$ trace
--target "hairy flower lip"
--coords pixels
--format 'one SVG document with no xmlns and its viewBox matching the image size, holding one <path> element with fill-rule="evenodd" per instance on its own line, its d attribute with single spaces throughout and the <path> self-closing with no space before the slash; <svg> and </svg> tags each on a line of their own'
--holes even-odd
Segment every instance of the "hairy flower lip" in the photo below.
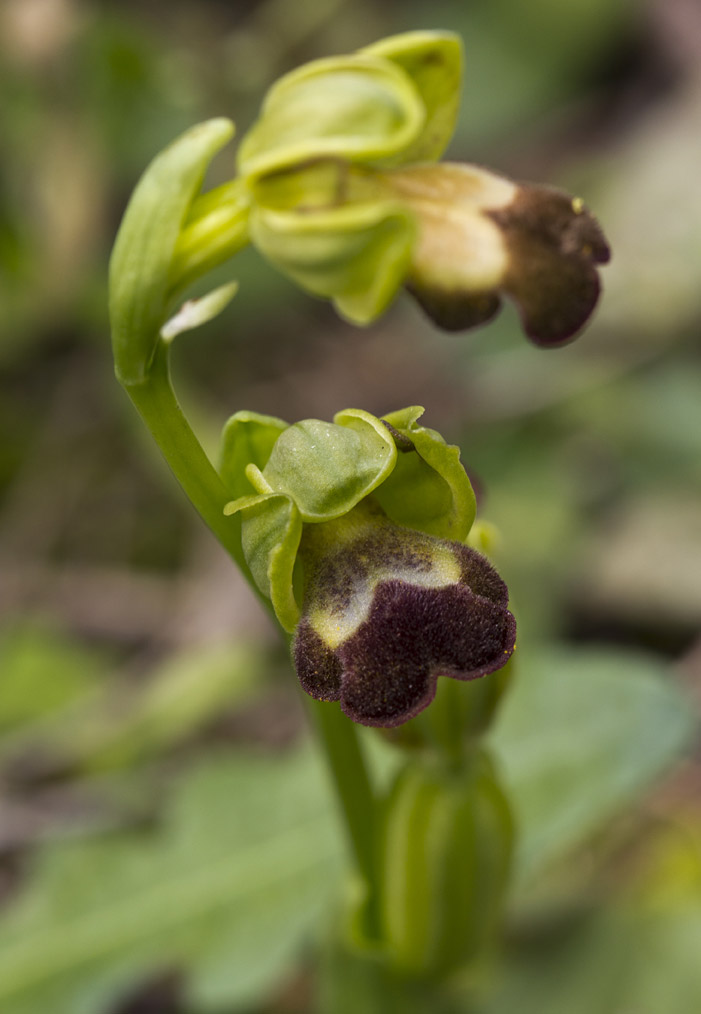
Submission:
<svg viewBox="0 0 701 1014">
<path fill-rule="evenodd" d="M 422 537 L 450 552 L 460 567 L 459 580 L 435 586 L 422 582 L 420 569 L 416 579 L 384 577 L 373 587 L 370 609 L 357 627 L 334 646 L 333 617 L 340 601 L 332 595 L 325 629 L 315 629 L 312 609 L 308 605 L 294 638 L 292 657 L 303 689 L 316 699 L 339 702 L 342 710 L 353 720 L 364 725 L 389 728 L 412 719 L 433 700 L 439 675 L 465 681 L 480 678 L 502 667 L 515 649 L 515 619 L 506 607 L 509 591 L 485 558 L 462 544 Z M 319 566 L 322 573 L 317 590 L 338 588 L 338 573 L 332 569 L 327 582 L 323 560 Z M 343 599 L 353 598 L 351 575 L 340 593 Z"/>
<path fill-rule="evenodd" d="M 429 317 L 443 330 L 458 331 L 482 325 L 498 314 L 504 296 L 515 302 L 527 337 L 537 345 L 548 347 L 563 344 L 575 337 L 593 313 L 601 291 L 597 268 L 610 260 L 610 250 L 600 226 L 581 200 L 553 187 L 512 181 L 481 167 L 467 164 L 445 163 L 432 166 L 410 166 L 387 174 L 392 186 L 416 216 L 419 227 L 406 287 Z"/>
<path fill-rule="evenodd" d="M 595 308 L 601 289 L 597 268 L 610 260 L 610 250 L 599 224 L 581 200 L 555 187 L 514 181 L 475 164 L 450 162 L 415 164 L 383 168 L 318 154 L 266 177 L 253 187 L 252 235 L 262 251 L 312 293 L 334 299 L 339 310 L 357 323 L 367 323 L 384 310 L 403 284 L 435 324 L 447 331 L 462 331 L 485 324 L 497 314 L 505 297 L 516 303 L 527 338 L 544 347 L 567 343 L 583 328 Z M 361 265 L 372 249 L 378 258 L 374 271 L 362 273 Z M 335 273 L 320 272 L 319 250 L 331 258 Z M 382 237 L 391 224 L 393 243 L 386 247 Z M 362 234 L 369 241 L 378 245 L 359 246 Z M 372 294 L 379 278 L 385 279 L 377 294 Z"/>
</svg>

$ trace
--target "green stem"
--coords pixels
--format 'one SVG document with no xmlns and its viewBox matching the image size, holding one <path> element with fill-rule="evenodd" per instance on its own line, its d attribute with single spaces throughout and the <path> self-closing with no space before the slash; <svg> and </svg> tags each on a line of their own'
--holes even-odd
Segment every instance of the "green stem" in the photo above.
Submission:
<svg viewBox="0 0 701 1014">
<path fill-rule="evenodd" d="M 352 851 L 367 892 L 366 929 L 371 937 L 377 933 L 377 898 L 378 875 L 376 857 L 376 802 L 355 725 L 336 705 L 318 701 L 308 698 L 308 710 L 312 716 L 319 736 L 324 746 L 327 761 L 333 777 L 336 793 L 343 813 Z"/>
<path fill-rule="evenodd" d="M 239 516 L 226 517 L 222 512 L 231 495 L 208 458 L 180 408 L 170 380 L 168 344 L 159 339 L 154 358 L 143 382 L 124 386 L 184 491 L 207 524 L 237 564 L 265 606 L 270 610 L 270 604 L 255 587 L 242 550 Z M 370 781 L 355 727 L 336 705 L 310 700 L 309 710 L 326 754 L 358 870 L 368 889 L 370 911 L 376 900 L 375 843 L 375 803 Z"/>
<path fill-rule="evenodd" d="M 251 583 L 251 576 L 241 549 L 240 522 L 237 516 L 227 517 L 223 514 L 224 505 L 231 499 L 231 495 L 207 456 L 184 415 L 177 400 L 170 378 L 168 344 L 159 338 L 154 357 L 143 383 L 125 384 L 125 388 L 150 431 L 177 480 L 199 513 Z"/>
</svg>

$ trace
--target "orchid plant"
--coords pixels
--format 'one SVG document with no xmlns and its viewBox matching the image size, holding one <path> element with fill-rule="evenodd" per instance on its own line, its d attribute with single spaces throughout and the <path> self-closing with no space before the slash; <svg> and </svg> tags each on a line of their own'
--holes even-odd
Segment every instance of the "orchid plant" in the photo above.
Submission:
<svg viewBox="0 0 701 1014">
<path fill-rule="evenodd" d="M 572 338 L 588 319 L 600 294 L 596 267 L 608 259 L 607 241 L 581 200 L 551 188 L 517 183 L 476 166 L 438 162 L 454 130 L 460 95 L 463 56 L 459 38 L 447 32 L 413 32 L 378 42 L 354 54 L 315 61 L 281 78 L 268 92 L 259 118 L 240 143 L 235 178 L 201 194 L 205 169 L 235 129 L 228 119 L 210 120 L 191 129 L 155 158 L 134 191 L 118 235 L 110 266 L 110 307 L 116 372 L 190 499 L 288 637 L 294 665 L 330 763 L 352 848 L 357 883 L 343 944 L 385 976 L 437 985 L 485 951 L 498 924 L 515 836 L 509 806 L 482 739 L 510 675 L 517 631 L 505 585 L 487 558 L 488 529 L 476 519 L 475 495 L 456 448 L 418 422 L 424 409 L 413 406 L 377 417 L 356 407 L 339 411 L 331 422 L 312 419 L 295 422 L 238 410 L 225 425 L 218 464 L 209 461 L 176 400 L 168 371 L 172 339 L 218 314 L 236 292 L 234 281 L 176 308 L 183 290 L 251 242 L 275 267 L 357 325 L 367 325 L 383 314 L 403 285 L 439 326 L 456 331 L 482 324 L 496 314 L 504 296 L 516 303 L 526 335 L 540 346 L 558 345 Z M 356 730 L 358 724 L 386 729 L 404 755 L 394 785 L 382 794 L 370 778 Z"/>
</svg>

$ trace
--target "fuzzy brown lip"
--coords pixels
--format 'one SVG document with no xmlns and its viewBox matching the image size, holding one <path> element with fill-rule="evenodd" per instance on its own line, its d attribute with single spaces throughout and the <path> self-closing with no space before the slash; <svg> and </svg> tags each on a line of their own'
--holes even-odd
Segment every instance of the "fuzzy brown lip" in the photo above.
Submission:
<svg viewBox="0 0 701 1014">
<path fill-rule="evenodd" d="M 375 588 L 370 612 L 360 627 L 334 650 L 328 647 L 305 616 L 297 629 L 292 650 L 302 688 L 314 698 L 339 702 L 342 709 L 352 720 L 365 725 L 387 727 L 399 725 L 418 714 L 434 698 L 438 675 L 464 680 L 480 678 L 504 666 L 515 646 L 516 627 L 514 618 L 507 608 L 508 590 L 484 556 L 458 543 L 450 543 L 461 561 L 461 580 L 443 587 L 428 587 L 397 579 L 382 580 Z"/>
<path fill-rule="evenodd" d="M 611 252 L 601 227 L 582 202 L 555 188 L 528 184 L 514 184 L 516 194 L 509 203 L 497 208 L 483 207 L 479 213 L 498 227 L 506 253 L 504 275 L 490 288 L 479 291 L 441 284 L 440 279 L 426 280 L 416 271 L 405 285 L 430 319 L 439 327 L 448 331 L 468 330 L 489 322 L 500 310 L 503 296 L 511 299 L 517 306 L 526 336 L 537 345 L 547 347 L 562 345 L 573 339 L 585 325 L 596 307 L 601 290 L 597 267 L 610 261 Z"/>
</svg>

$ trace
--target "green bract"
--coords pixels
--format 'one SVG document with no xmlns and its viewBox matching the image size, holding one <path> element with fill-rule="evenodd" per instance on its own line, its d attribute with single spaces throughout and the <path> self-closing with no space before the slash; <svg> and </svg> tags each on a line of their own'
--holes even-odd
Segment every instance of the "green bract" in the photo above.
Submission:
<svg viewBox="0 0 701 1014">
<path fill-rule="evenodd" d="M 475 497 L 455 447 L 447 445 L 439 434 L 416 423 L 424 409 L 413 407 L 396 412 L 382 420 L 362 410 L 350 409 L 337 413 L 332 424 L 311 418 L 287 427 L 281 420 L 248 412 L 235 414 L 226 425 L 222 441 L 221 476 L 235 498 L 225 508 L 226 515 L 241 513 L 243 550 L 259 590 L 271 600 L 279 620 L 285 629 L 292 632 L 300 618 L 301 603 L 294 587 L 302 578 L 295 568 L 303 525 L 319 525 L 347 515 L 370 494 L 391 522 L 442 538 L 465 541 L 475 516 Z"/>
<path fill-rule="evenodd" d="M 215 153 L 233 137 L 234 125 L 229 119 L 217 118 L 191 128 L 157 156 L 145 171 L 130 200 L 116 240 L 110 264 L 110 314 L 116 373 L 122 384 L 139 384 L 148 374 L 162 327 L 166 324 L 174 295 L 192 280 L 229 256 L 247 242 L 247 200 L 241 180 L 229 185 L 224 200 L 220 194 L 215 211 L 206 203 L 200 207 L 197 197 L 206 170 Z M 220 291 L 209 303 L 194 310 L 189 323 L 175 322 L 166 333 L 167 337 L 208 320 L 226 301 Z"/>
</svg>

